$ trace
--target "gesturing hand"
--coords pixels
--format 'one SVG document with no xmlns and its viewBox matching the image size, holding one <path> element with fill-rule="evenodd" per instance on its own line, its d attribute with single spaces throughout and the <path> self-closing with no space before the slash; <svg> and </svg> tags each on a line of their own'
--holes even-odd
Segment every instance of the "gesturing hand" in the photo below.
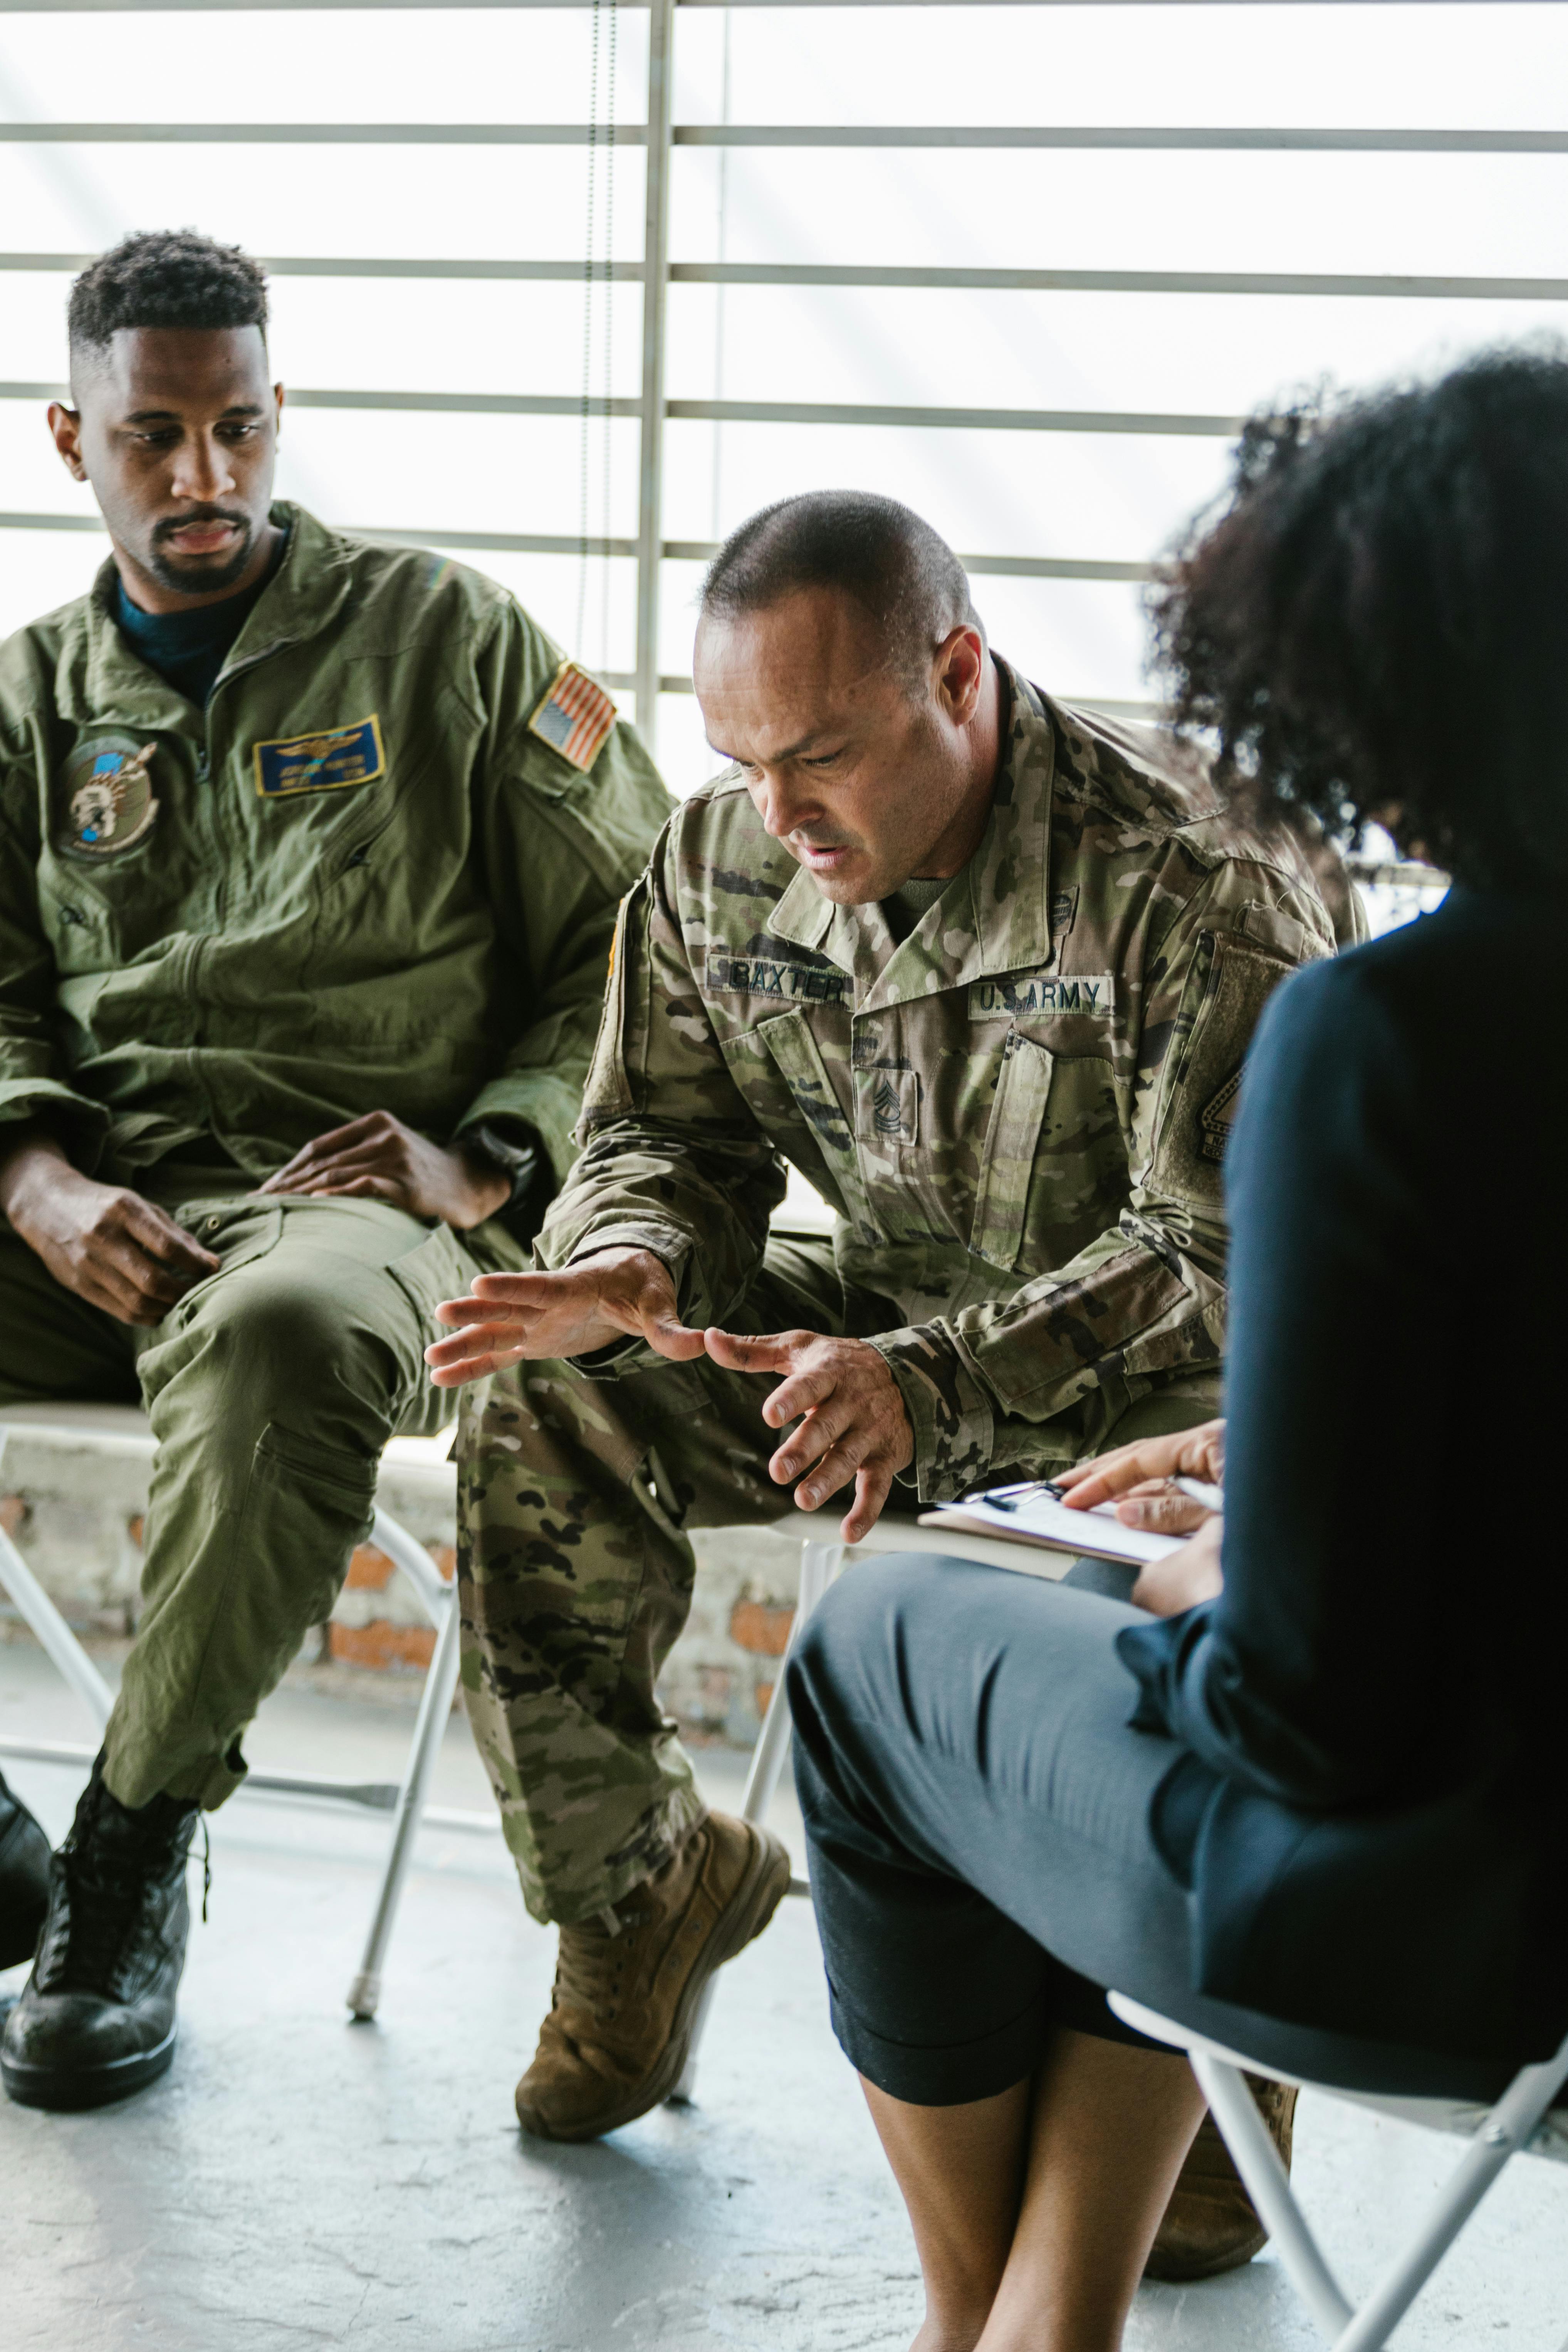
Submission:
<svg viewBox="0 0 1568 2352">
<path fill-rule="evenodd" d="M 57 1144 L 26 1142 L 0 1166 L 0 1202 L 13 1227 L 64 1287 L 126 1325 L 155 1327 L 193 1285 L 219 1269 L 221 1260 L 196 1242 L 160 1209 L 129 1189 L 100 1183 L 73 1169 Z"/>
<path fill-rule="evenodd" d="M 746 1372 L 776 1372 L 785 1376 L 763 1405 L 763 1421 L 775 1429 L 799 1418 L 800 1423 L 768 1463 L 770 1476 L 784 1485 L 809 1471 L 795 1496 L 800 1508 L 816 1509 L 853 1479 L 856 1496 L 840 1527 L 845 1542 L 858 1542 L 870 1532 L 887 1502 L 893 1477 L 913 1459 L 913 1436 L 898 1385 L 882 1354 L 864 1340 L 827 1337 L 803 1330 L 745 1338 L 711 1328 L 704 1336 L 709 1357 L 726 1369 Z"/>
<path fill-rule="evenodd" d="M 1173 1486 L 1174 1478 L 1184 1475 L 1217 1486 L 1224 1483 L 1225 1422 L 1217 1420 L 1194 1428 L 1117 1448 L 1058 1475 L 1055 1481 L 1068 1507 L 1087 1510 L 1110 1499 L 1116 1501 L 1116 1515 L 1122 1524 L 1157 1533 L 1180 1535 L 1201 1528 L 1213 1515 L 1205 1506 Z"/>
<path fill-rule="evenodd" d="M 266 1193 L 381 1200 L 418 1218 L 439 1220 L 458 1230 L 467 1230 L 496 1213 L 510 1197 L 510 1180 L 500 1170 L 461 1149 L 438 1146 L 386 1111 L 374 1111 L 311 1140 L 258 1189 Z"/>
<path fill-rule="evenodd" d="M 526 1360 L 574 1357 L 593 1351 L 623 1336 L 634 1335 L 672 1360 L 694 1358 L 703 1353 L 703 1334 L 679 1323 L 675 1286 L 663 1262 L 647 1251 L 621 1248 L 605 1251 L 557 1272 L 478 1276 L 468 1297 L 445 1302 L 436 1309 L 440 1322 L 458 1327 L 457 1336 L 436 1342 L 425 1350 L 434 1385 L 453 1388 Z"/>
</svg>

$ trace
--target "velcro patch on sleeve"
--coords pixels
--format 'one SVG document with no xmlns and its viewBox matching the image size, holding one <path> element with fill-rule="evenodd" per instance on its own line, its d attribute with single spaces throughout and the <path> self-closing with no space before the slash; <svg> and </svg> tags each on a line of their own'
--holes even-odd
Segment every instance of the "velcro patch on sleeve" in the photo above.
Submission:
<svg viewBox="0 0 1568 2352">
<path fill-rule="evenodd" d="M 1154 1126 L 1154 1147 L 1147 1185 L 1153 1192 L 1217 1214 L 1221 1202 L 1221 1168 L 1242 1090 L 1242 1066 L 1246 1050 L 1268 996 L 1290 969 L 1275 955 L 1258 950 L 1233 933 L 1203 936 L 1212 949 L 1212 963 L 1199 948 L 1184 985 L 1174 1043 L 1167 1053 Z M 1184 1047 L 1180 1033 L 1192 1024 Z"/>
<path fill-rule="evenodd" d="M 529 728 L 566 761 L 584 772 L 592 767 L 617 721 L 616 707 L 609 694 L 587 673 L 569 659 L 561 664 L 549 690 L 529 720 Z"/>
<path fill-rule="evenodd" d="M 1223 1162 L 1237 1108 L 1241 1084 L 1241 1072 L 1239 1066 L 1217 1090 L 1199 1114 L 1199 1152 L 1203 1159 L 1215 1164 Z"/>
</svg>

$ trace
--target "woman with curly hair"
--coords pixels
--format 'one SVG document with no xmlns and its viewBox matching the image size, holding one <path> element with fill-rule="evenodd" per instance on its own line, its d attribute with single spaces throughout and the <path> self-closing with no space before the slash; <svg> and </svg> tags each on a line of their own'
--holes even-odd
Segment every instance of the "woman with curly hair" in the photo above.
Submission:
<svg viewBox="0 0 1568 2352">
<path fill-rule="evenodd" d="M 858 2072 L 915 2231 L 928 2299 L 917 2352 L 1111 2352 L 1203 2104 L 1184 2062 L 1121 2028 L 1102 1999 L 1110 1986 L 1280 2070 L 1350 2088 L 1487 2100 L 1568 2032 L 1562 1830 L 1568 1771 L 1557 1725 L 1568 1616 L 1555 1473 L 1565 1412 L 1551 1347 L 1568 1342 L 1568 1244 L 1553 1202 L 1566 1129 L 1552 1023 L 1568 1005 L 1568 362 L 1548 353 L 1479 358 L 1435 384 L 1258 422 L 1244 437 L 1231 494 L 1176 562 L 1154 614 L 1181 721 L 1216 745 L 1215 781 L 1251 822 L 1292 821 L 1346 839 L 1373 820 L 1455 877 L 1436 914 L 1285 982 L 1262 1020 L 1246 1071 L 1226 1171 L 1233 1251 L 1226 1424 L 1113 1455 L 1078 1473 L 1074 1499 L 1160 1525 L 1173 1469 L 1224 1475 L 1226 1508 L 1135 1589 L 1132 1604 L 957 1561 L 891 1557 L 856 1566 L 806 1629 L 789 1685 L 836 2032 Z"/>
</svg>

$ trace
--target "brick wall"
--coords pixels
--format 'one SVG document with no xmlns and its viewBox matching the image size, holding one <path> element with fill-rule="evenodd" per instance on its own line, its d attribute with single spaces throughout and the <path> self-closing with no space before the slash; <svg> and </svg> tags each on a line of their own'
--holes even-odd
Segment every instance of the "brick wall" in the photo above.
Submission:
<svg viewBox="0 0 1568 2352">
<path fill-rule="evenodd" d="M 112 1451 L 20 1429 L 10 1435 L 0 1467 L 0 1520 L 64 1615 L 83 1636 L 125 1636 L 135 1626 L 149 1464 L 145 1452 Z M 693 1741 L 751 1746 L 773 1694 L 790 1624 L 798 1573 L 799 1544 L 763 1529 L 708 1531 L 697 1535 L 698 1579 L 690 1622 L 668 1661 L 662 1685 L 666 1704 Z M 358 1549 L 329 1623 L 310 1635 L 301 1657 L 309 1664 L 354 1672 L 389 1697 L 400 1684 L 412 1702 L 435 1639 L 420 1601 L 384 1554 L 366 1544 Z M 380 1493 L 384 1507 L 429 1549 L 445 1577 L 454 1574 L 455 1478 L 442 1441 L 398 1441 L 384 1467 Z"/>
<path fill-rule="evenodd" d="M 672 1654 L 662 1680 L 665 1701 L 689 1738 L 750 1747 L 754 1740 L 777 1682 L 780 1659 L 786 1644 L 798 1582 L 800 1543 L 766 1528 L 701 1531 L 694 1538 L 699 1570 L 690 1621 Z"/>
</svg>

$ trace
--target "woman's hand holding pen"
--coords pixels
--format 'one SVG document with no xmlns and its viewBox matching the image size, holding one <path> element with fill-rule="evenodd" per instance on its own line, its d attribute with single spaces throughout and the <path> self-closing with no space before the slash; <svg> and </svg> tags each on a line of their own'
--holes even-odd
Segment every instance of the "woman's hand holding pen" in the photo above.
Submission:
<svg viewBox="0 0 1568 2352">
<path fill-rule="evenodd" d="M 1067 1507 L 1085 1510 L 1112 1501 L 1122 1524 L 1166 1535 L 1193 1534 L 1194 1539 L 1142 1571 L 1131 1597 L 1134 1604 L 1160 1616 L 1174 1615 L 1218 1594 L 1224 1587 L 1220 1565 L 1221 1517 L 1214 1504 L 1223 1485 L 1225 1423 L 1217 1420 L 1189 1430 L 1123 1446 L 1058 1475 L 1053 1482 Z"/>
</svg>

